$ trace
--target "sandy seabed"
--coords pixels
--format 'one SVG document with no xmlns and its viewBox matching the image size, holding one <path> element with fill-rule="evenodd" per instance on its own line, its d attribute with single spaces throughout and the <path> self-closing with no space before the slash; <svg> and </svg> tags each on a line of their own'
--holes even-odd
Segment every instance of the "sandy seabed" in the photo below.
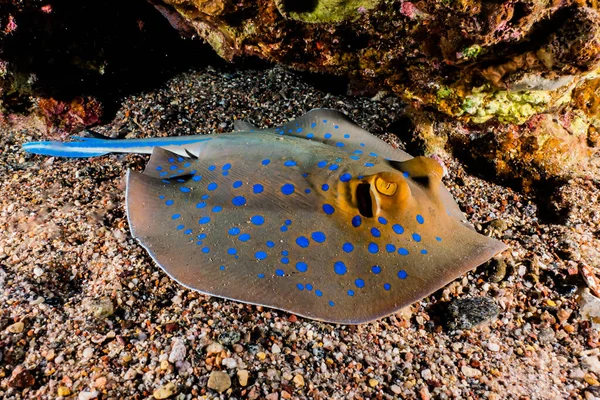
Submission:
<svg viewBox="0 0 600 400">
<path fill-rule="evenodd" d="M 547 199 L 534 198 L 476 177 L 452 156 L 439 154 L 449 170 L 445 182 L 470 221 L 482 233 L 497 237 L 511 247 L 500 259 L 483 265 L 418 303 L 378 322 L 357 326 L 340 326 L 303 319 L 283 312 L 210 297 L 185 289 L 167 277 L 130 235 L 124 208 L 124 180 L 127 169 L 143 170 L 147 156 L 115 155 L 79 160 L 65 160 L 28 155 L 21 150 L 21 143 L 50 138 L 42 125 L 2 127 L 0 155 L 0 397 L 7 399 L 36 398 L 116 399 L 121 398 L 247 398 L 386 399 L 390 398 L 524 399 L 593 398 L 600 395 L 598 335 L 587 315 L 598 309 L 577 270 L 598 260 L 600 212 L 598 182 L 581 179 L 570 181 Z M 343 111 L 362 126 L 395 146 L 404 147 L 392 130 L 404 107 L 395 99 L 383 96 L 377 100 L 329 94 L 305 82 L 303 77 L 280 68 L 229 72 L 206 69 L 178 75 L 159 89 L 125 99 L 112 122 L 97 129 L 100 133 L 122 137 L 145 137 L 231 132 L 234 119 L 246 119 L 261 127 L 274 127 L 313 108 L 326 107 Z M 470 317 L 450 312 L 457 299 L 482 298 L 498 309 L 482 324 L 468 330 L 460 321 Z M 588 299 L 586 314 L 579 306 L 581 294 Z M 555 209 L 560 218 L 548 218 L 548 210 Z"/>
</svg>

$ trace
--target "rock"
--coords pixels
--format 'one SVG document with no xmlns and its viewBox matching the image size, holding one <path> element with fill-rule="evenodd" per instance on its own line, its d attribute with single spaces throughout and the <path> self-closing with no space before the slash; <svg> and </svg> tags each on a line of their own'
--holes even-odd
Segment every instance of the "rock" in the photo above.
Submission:
<svg viewBox="0 0 600 400">
<path fill-rule="evenodd" d="M 173 383 L 167 383 L 167 384 L 157 389 L 153 392 L 153 397 L 158 400 L 162 399 L 166 399 L 176 393 L 176 385 Z"/>
<path fill-rule="evenodd" d="M 303 376 L 299 374 L 296 374 L 293 379 L 293 381 L 296 387 L 299 388 L 303 387 L 305 384 L 305 382 Z"/>
<path fill-rule="evenodd" d="M 225 346 L 230 346 L 240 341 L 241 337 L 240 333 L 237 331 L 231 331 L 223 333 L 218 337 L 218 342 Z"/>
<path fill-rule="evenodd" d="M 19 365 L 12 371 L 11 376 L 7 384 L 11 387 L 21 389 L 27 388 L 35 384 L 35 379 L 29 370 L 24 367 Z"/>
<path fill-rule="evenodd" d="M 57 396 L 61 397 L 65 397 L 70 395 L 71 394 L 71 390 L 68 387 L 64 386 L 59 386 L 58 390 L 57 391 Z"/>
<path fill-rule="evenodd" d="M 466 365 L 461 367 L 461 372 L 468 378 L 474 378 L 478 377 L 482 375 L 482 372 L 479 370 Z"/>
<path fill-rule="evenodd" d="M 502 281 L 506 275 L 507 265 L 505 261 L 502 257 L 495 257 L 491 259 L 487 262 L 487 267 L 488 281 L 496 283 Z"/>
<path fill-rule="evenodd" d="M 206 349 L 207 355 L 212 355 L 219 354 L 226 349 L 221 345 L 222 344 L 215 342 L 213 342 L 207 346 Z"/>
<path fill-rule="evenodd" d="M 231 386 L 231 380 L 228 374 L 222 371 L 214 371 L 210 374 L 207 385 L 209 388 L 221 393 L 230 388 Z"/>
<path fill-rule="evenodd" d="M 94 354 L 94 349 L 90 347 L 84 349 L 82 353 L 82 357 L 85 359 L 87 359 L 91 358 Z"/>
<path fill-rule="evenodd" d="M 246 370 L 239 370 L 237 373 L 238 379 L 240 386 L 244 387 L 247 386 L 249 377 L 249 372 Z"/>
<path fill-rule="evenodd" d="M 487 344 L 487 348 L 491 351 L 496 352 L 500 350 L 500 345 L 496 343 L 490 342 Z"/>
<path fill-rule="evenodd" d="M 258 352 L 256 355 L 261 361 L 265 359 L 266 358 L 266 354 L 263 352 Z"/>
<path fill-rule="evenodd" d="M 171 351 L 169 355 L 168 361 L 172 363 L 175 363 L 179 361 L 183 361 L 186 355 L 186 347 L 184 342 L 180 339 L 173 339 L 172 344 Z"/>
<path fill-rule="evenodd" d="M 100 394 L 98 391 L 81 391 L 78 396 L 78 400 L 90 400 L 98 398 Z"/>
<path fill-rule="evenodd" d="M 497 317 L 499 313 L 499 308 L 492 299 L 485 297 L 474 297 L 476 298 L 458 299 L 451 302 L 447 309 L 446 320 L 447 326 L 451 329 L 471 329 L 476 326 L 488 321 Z"/>
<path fill-rule="evenodd" d="M 271 353 L 273 354 L 277 354 L 281 353 L 281 349 L 277 344 L 273 344 L 271 349 Z"/>
<path fill-rule="evenodd" d="M 84 302 L 87 309 L 90 314 L 99 319 L 103 319 L 113 315 L 114 311 L 114 307 L 113 303 L 111 299 L 106 297 L 98 299 L 89 299 Z"/>
<path fill-rule="evenodd" d="M 391 391 L 395 394 L 398 395 L 402 392 L 402 389 L 397 385 L 395 384 L 390 386 Z"/>
<path fill-rule="evenodd" d="M 237 366 L 238 365 L 236 360 L 230 357 L 226 357 L 228 358 L 224 358 L 221 362 L 221 364 L 227 368 L 232 369 L 236 368 Z"/>
<path fill-rule="evenodd" d="M 580 313 L 582 317 L 591 321 L 593 329 L 600 330 L 600 299 L 597 297 L 591 294 L 589 289 L 585 288 L 580 294 L 578 298 L 578 302 L 580 307 Z"/>
<path fill-rule="evenodd" d="M 20 321 L 8 326 L 6 329 L 7 332 L 15 334 L 18 333 L 22 333 L 24 329 L 24 323 Z"/>
<path fill-rule="evenodd" d="M 375 388 L 379 383 L 380 382 L 376 379 L 372 378 L 368 381 L 370 387 Z"/>
</svg>

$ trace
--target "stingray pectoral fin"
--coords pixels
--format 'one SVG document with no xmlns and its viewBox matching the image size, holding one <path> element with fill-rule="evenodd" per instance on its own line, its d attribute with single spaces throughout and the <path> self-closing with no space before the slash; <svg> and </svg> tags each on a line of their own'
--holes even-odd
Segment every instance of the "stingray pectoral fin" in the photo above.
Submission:
<svg viewBox="0 0 600 400">
<path fill-rule="evenodd" d="M 233 124 L 234 128 L 234 131 L 243 132 L 250 132 L 259 131 L 260 129 L 251 123 L 243 120 L 235 120 Z"/>
</svg>

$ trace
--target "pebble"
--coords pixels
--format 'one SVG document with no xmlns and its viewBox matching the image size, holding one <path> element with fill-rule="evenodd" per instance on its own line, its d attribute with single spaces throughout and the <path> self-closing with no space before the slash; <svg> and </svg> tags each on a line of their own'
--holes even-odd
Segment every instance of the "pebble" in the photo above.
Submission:
<svg viewBox="0 0 600 400">
<path fill-rule="evenodd" d="M 88 312 L 94 316 L 95 318 L 102 319 L 106 318 L 114 314 L 114 306 L 112 301 L 110 298 L 104 297 L 104 298 L 88 300 L 87 307 Z"/>
<path fill-rule="evenodd" d="M 209 388 L 221 393 L 230 388 L 231 386 L 231 380 L 229 376 L 226 372 L 220 371 L 214 371 L 210 374 L 207 385 Z"/>
<path fill-rule="evenodd" d="M 61 397 L 65 397 L 70 395 L 71 394 L 71 390 L 68 387 L 64 386 L 59 386 L 57 392 L 57 396 Z"/>
<path fill-rule="evenodd" d="M 490 351 L 496 352 L 500 350 L 500 345 L 496 343 L 490 342 L 488 342 L 487 347 Z"/>
<path fill-rule="evenodd" d="M 264 360 L 266 358 L 266 354 L 263 352 L 259 352 L 255 355 L 261 360 Z"/>
<path fill-rule="evenodd" d="M 78 396 L 78 400 L 90 400 L 98 398 L 98 396 L 101 394 L 97 391 L 81 391 Z"/>
<path fill-rule="evenodd" d="M 421 375 L 423 379 L 427 380 L 431 380 L 432 378 L 432 374 L 430 369 L 425 369 L 421 371 Z"/>
<path fill-rule="evenodd" d="M 249 377 L 249 373 L 248 370 L 238 370 L 237 373 L 238 380 L 240 385 L 243 387 L 247 386 Z"/>
<path fill-rule="evenodd" d="M 487 268 L 488 280 L 495 283 L 502 281 L 506 276 L 507 266 L 506 262 L 503 257 L 498 257 L 498 256 L 491 259 L 487 264 Z"/>
<path fill-rule="evenodd" d="M 303 387 L 305 384 L 304 377 L 300 374 L 296 374 L 293 379 L 293 381 L 296 387 L 299 388 Z"/>
<path fill-rule="evenodd" d="M 232 369 L 236 368 L 237 366 L 238 365 L 236 360 L 230 357 L 226 357 L 228 358 L 224 358 L 221 362 L 221 364 L 227 368 Z"/>
<path fill-rule="evenodd" d="M 473 378 L 478 377 L 482 375 L 482 372 L 479 370 L 466 365 L 461 367 L 461 372 L 466 376 L 464 377 Z"/>
<path fill-rule="evenodd" d="M 370 387 L 375 388 L 379 383 L 380 382 L 376 379 L 372 378 L 368 381 Z"/>
<path fill-rule="evenodd" d="M 208 345 L 206 349 L 207 355 L 212 355 L 219 354 L 226 349 L 219 343 L 217 342 L 212 342 L 212 343 Z"/>
<path fill-rule="evenodd" d="M 22 333 L 24 329 L 24 323 L 20 321 L 8 326 L 6 329 L 7 332 L 15 334 L 18 333 Z"/>
<path fill-rule="evenodd" d="M 84 359 L 88 359 L 92 357 L 94 353 L 94 349 L 89 347 L 85 349 L 84 349 L 82 353 L 82 355 Z"/>
<path fill-rule="evenodd" d="M 43 269 L 39 267 L 35 267 L 33 271 L 33 272 L 36 277 L 40 277 L 44 274 L 44 270 Z"/>
<path fill-rule="evenodd" d="M 173 383 L 167 383 L 167 384 L 157 389 L 153 392 L 153 397 L 158 400 L 162 399 L 166 399 L 176 393 L 176 385 Z"/>
<path fill-rule="evenodd" d="M 400 389 L 402 388 L 395 384 L 394 384 L 390 386 L 391 391 L 395 394 L 398 395 L 400 394 L 402 390 Z"/>
<path fill-rule="evenodd" d="M 590 293 L 589 289 L 585 288 L 580 294 L 578 300 L 580 307 L 579 311 L 583 318 L 590 320 L 592 322 L 592 326 L 597 330 L 600 330 L 600 299 L 592 294 Z"/>
<path fill-rule="evenodd" d="M 179 361 L 183 361 L 185 359 L 186 353 L 186 347 L 184 342 L 180 339 L 174 339 L 172 343 L 172 346 L 171 351 L 169 355 L 168 361 L 172 363 L 175 363 Z"/>
<path fill-rule="evenodd" d="M 499 312 L 499 308 L 491 298 L 485 297 L 475 297 L 473 298 L 466 298 L 453 300 L 447 308 L 447 324 L 450 329 L 471 329 L 498 316 Z"/>
<path fill-rule="evenodd" d="M 271 351 L 273 354 L 277 354 L 281 353 L 281 349 L 277 344 L 273 344 L 271 350 Z"/>
<path fill-rule="evenodd" d="M 27 388 L 35 384 L 35 379 L 29 370 L 19 364 L 12 372 L 11 377 L 8 383 L 10 387 L 21 389 Z"/>
<path fill-rule="evenodd" d="M 222 333 L 218 338 L 218 342 L 226 346 L 229 346 L 240 341 L 241 340 L 241 336 L 239 332 L 237 331 L 227 331 L 229 332 Z"/>
</svg>

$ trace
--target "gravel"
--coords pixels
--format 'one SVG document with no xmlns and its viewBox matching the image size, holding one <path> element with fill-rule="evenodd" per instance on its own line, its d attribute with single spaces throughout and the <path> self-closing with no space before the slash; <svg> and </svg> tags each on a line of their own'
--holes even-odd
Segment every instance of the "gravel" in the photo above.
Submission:
<svg viewBox="0 0 600 400">
<path fill-rule="evenodd" d="M 375 323 L 358 326 L 340 326 L 311 321 L 278 311 L 206 296 L 187 290 L 166 276 L 131 237 L 124 211 L 124 178 L 127 168 L 141 170 L 148 157 L 135 155 L 98 157 L 90 160 L 63 160 L 28 155 L 19 148 L 23 142 L 61 136 L 58 132 L 46 132 L 43 124 L 16 118 L 0 134 L 0 395 L 4 399 L 38 398 L 150 398 L 313 398 L 318 399 L 357 398 L 518 398 L 543 399 L 593 396 L 597 391 L 599 368 L 598 332 L 592 319 L 600 306 L 585 292 L 587 314 L 580 312 L 578 299 L 586 284 L 578 274 L 583 264 L 597 273 L 600 224 L 599 183 L 582 178 L 563 183 L 543 199 L 480 179 L 464 163 L 447 154 L 437 154 L 449 170 L 445 182 L 478 231 L 498 237 L 510 246 L 499 264 L 483 265 L 421 301 Z M 329 107 L 345 111 L 361 125 L 396 146 L 404 147 L 398 137 L 409 137 L 397 121 L 402 118 L 403 105 L 382 93 L 377 101 L 366 98 L 347 98 L 325 80 L 316 80 L 277 68 L 260 70 L 220 71 L 210 68 L 181 74 L 154 90 L 124 99 L 110 123 L 95 129 L 101 133 L 121 137 L 144 137 L 232 131 L 234 119 L 245 119 L 261 127 L 274 126 L 316 107 Z M 445 326 L 449 304 L 483 297 L 497 306 L 497 314 L 487 316 L 483 324 Z"/>
</svg>

